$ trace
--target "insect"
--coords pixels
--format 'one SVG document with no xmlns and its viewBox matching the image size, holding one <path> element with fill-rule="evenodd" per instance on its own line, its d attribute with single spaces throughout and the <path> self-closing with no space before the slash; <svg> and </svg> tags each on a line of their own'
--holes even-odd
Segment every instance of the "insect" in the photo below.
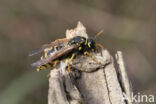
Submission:
<svg viewBox="0 0 156 104">
<path fill-rule="evenodd" d="M 40 60 L 46 59 L 48 57 L 52 56 L 55 52 L 59 51 L 62 47 L 61 45 L 57 45 L 57 46 L 52 47 L 44 53 L 45 54 L 41 56 Z M 37 71 L 44 70 L 48 68 L 52 68 L 51 69 L 56 67 L 56 66 L 59 62 L 59 60 L 54 60 L 52 61 L 51 61 L 43 65 L 37 67 Z"/>
<path fill-rule="evenodd" d="M 37 67 L 37 71 L 43 70 L 49 67 L 54 68 L 56 67 L 60 60 L 67 58 L 69 58 L 68 63 L 68 70 L 70 73 L 71 69 L 70 65 L 72 61 L 75 57 L 76 55 L 81 54 L 88 55 L 94 62 L 98 63 L 89 53 L 89 51 L 95 51 L 97 49 L 97 45 L 98 46 L 102 48 L 104 47 L 100 44 L 96 43 L 94 39 L 82 37 L 83 36 L 76 36 L 70 39 L 65 39 L 67 38 L 61 39 L 55 40 L 55 41 L 49 44 L 44 45 L 40 48 L 34 51 L 29 55 L 31 56 L 37 54 L 43 51 L 44 51 L 44 55 L 40 57 L 42 58 L 41 59 L 33 63 L 32 66 Z M 101 31 L 95 36 L 97 36 L 103 33 L 103 31 Z"/>
<path fill-rule="evenodd" d="M 65 47 L 65 43 L 67 42 L 67 39 L 59 39 L 49 44 L 44 45 L 40 48 L 33 51 L 28 55 L 31 56 L 32 56 L 41 52 L 44 51 L 44 53 L 38 61 L 33 63 L 32 66 L 37 67 L 37 71 L 43 70 L 48 68 L 52 68 L 51 69 L 56 67 L 56 65 L 60 62 L 58 61 L 62 58 L 60 56 L 64 55 L 64 52 L 62 48 Z M 53 58 L 54 59 L 49 59 L 49 58 Z M 68 48 L 69 50 L 71 49 L 69 48 Z"/>
</svg>

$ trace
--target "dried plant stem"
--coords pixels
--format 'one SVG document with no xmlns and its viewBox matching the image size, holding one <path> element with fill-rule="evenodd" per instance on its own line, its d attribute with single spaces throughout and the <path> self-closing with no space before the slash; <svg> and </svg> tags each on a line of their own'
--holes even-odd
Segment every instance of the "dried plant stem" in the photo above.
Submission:
<svg viewBox="0 0 156 104">
<path fill-rule="evenodd" d="M 76 57 L 77 58 L 72 61 L 72 67 L 74 70 L 70 73 L 67 72 L 65 68 L 66 68 L 67 64 L 65 61 L 61 61 L 60 67 L 50 71 L 49 85 L 48 104 L 126 104 L 126 103 L 123 99 L 123 93 L 130 94 L 129 89 L 129 83 L 125 69 L 124 67 L 123 69 L 124 64 L 121 59 L 119 61 L 120 55 L 121 54 L 116 54 L 119 56 L 117 61 L 119 66 L 119 70 L 121 67 L 120 73 L 124 72 L 123 73 L 122 76 L 125 83 L 121 83 L 125 85 L 120 85 L 119 80 L 116 71 L 117 68 L 115 67 L 113 58 L 109 53 L 107 50 L 102 50 L 101 52 L 93 53 L 91 53 L 93 57 L 101 63 L 102 64 L 97 64 L 88 57 L 83 55 Z M 66 35 L 67 39 L 73 36 L 74 35 L 78 35 L 88 37 L 85 27 L 79 22 L 77 27 L 75 29 L 71 30 L 67 30 Z M 122 86 L 126 86 L 123 88 L 126 88 L 125 92 L 123 92 L 122 87 Z"/>
</svg>

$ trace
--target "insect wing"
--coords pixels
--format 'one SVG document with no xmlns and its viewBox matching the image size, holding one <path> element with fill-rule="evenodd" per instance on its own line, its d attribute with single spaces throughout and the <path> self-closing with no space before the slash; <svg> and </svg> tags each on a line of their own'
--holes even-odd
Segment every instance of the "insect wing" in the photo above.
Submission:
<svg viewBox="0 0 156 104">
<path fill-rule="evenodd" d="M 68 46 L 64 47 L 61 49 L 55 52 L 48 57 L 46 58 L 41 59 L 43 60 L 38 60 L 38 61 L 33 63 L 32 66 L 36 67 L 47 64 L 49 62 L 55 60 L 55 59 L 60 57 L 71 52 L 72 50 L 77 48 L 79 46 L 75 45 L 70 45 L 72 46 Z"/>
<path fill-rule="evenodd" d="M 34 55 L 42 52 L 42 50 L 43 52 L 45 48 L 48 48 L 52 46 L 51 44 L 46 44 L 44 45 L 40 48 L 33 50 L 29 55 L 29 56 L 33 56 Z"/>
<path fill-rule="evenodd" d="M 46 44 L 44 45 L 40 48 L 36 49 L 29 54 L 29 56 L 33 56 L 34 55 L 42 52 L 47 48 L 53 47 L 59 44 L 63 44 L 69 41 L 68 39 L 64 38 L 62 39 L 58 39 L 53 42 L 49 43 L 51 44 Z"/>
</svg>

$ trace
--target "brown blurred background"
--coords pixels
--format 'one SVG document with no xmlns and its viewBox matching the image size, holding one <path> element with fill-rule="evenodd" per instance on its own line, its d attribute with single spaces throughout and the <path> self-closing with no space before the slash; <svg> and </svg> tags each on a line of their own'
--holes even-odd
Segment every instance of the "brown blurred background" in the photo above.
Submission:
<svg viewBox="0 0 156 104">
<path fill-rule="evenodd" d="M 0 0 L 0 69 L 0 104 L 47 104 L 48 80 L 46 76 L 49 70 L 38 73 L 29 65 L 40 56 L 32 57 L 28 57 L 29 52 L 30 52 L 34 49 L 39 47 L 43 44 L 48 43 L 56 39 L 65 37 L 65 30 L 68 29 L 74 28 L 79 20 L 86 26 L 88 34 L 92 37 L 99 31 L 103 28 L 105 30 L 104 34 L 99 38 L 98 37 L 98 42 L 102 43 L 111 53 L 113 55 L 119 50 L 123 51 L 127 70 L 135 93 L 139 92 L 145 94 L 156 94 L 156 69 L 156 61 L 155 57 L 156 49 L 156 11 L 156 0 L 88 0 Z"/>
</svg>

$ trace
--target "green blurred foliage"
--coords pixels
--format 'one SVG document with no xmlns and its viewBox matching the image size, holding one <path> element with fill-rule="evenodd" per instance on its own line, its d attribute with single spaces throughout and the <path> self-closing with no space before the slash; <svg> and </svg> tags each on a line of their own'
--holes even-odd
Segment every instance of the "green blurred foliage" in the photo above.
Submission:
<svg viewBox="0 0 156 104">
<path fill-rule="evenodd" d="M 156 5 L 155 7 L 156 1 L 154 0 L 129 0 L 131 1 L 125 0 L 75 0 L 76 1 L 70 0 L 25 0 L 1 0 L 0 3 L 0 63 L 1 67 L 0 74 L 0 104 L 40 104 L 47 103 L 48 84 L 48 80 L 46 77 L 47 71 L 42 72 L 38 73 L 29 65 L 39 57 L 32 58 L 28 57 L 29 52 L 43 44 L 48 43 L 56 39 L 65 37 L 65 30 L 75 27 L 79 20 L 85 25 L 90 36 L 94 36 L 96 33 L 102 29 L 106 29 L 104 35 L 97 40 L 104 45 L 113 54 L 118 50 L 123 50 L 127 69 L 129 74 L 130 79 L 133 85 L 135 92 L 156 92 L 156 83 L 155 79 L 156 73 L 155 69 L 156 67 L 155 61 L 156 62 L 155 56 L 156 50 L 156 12 L 155 14 Z"/>
</svg>

